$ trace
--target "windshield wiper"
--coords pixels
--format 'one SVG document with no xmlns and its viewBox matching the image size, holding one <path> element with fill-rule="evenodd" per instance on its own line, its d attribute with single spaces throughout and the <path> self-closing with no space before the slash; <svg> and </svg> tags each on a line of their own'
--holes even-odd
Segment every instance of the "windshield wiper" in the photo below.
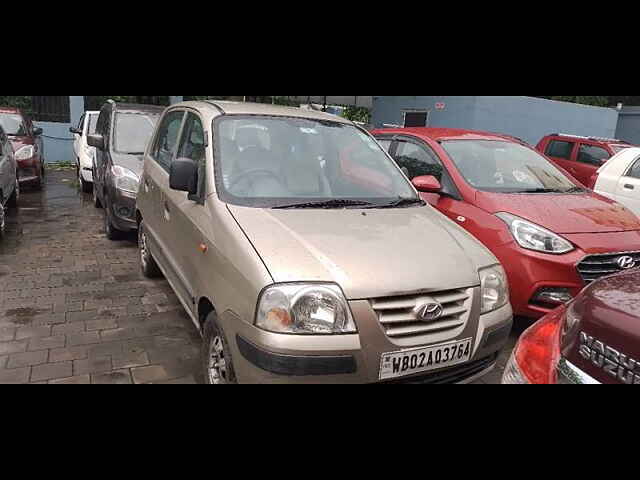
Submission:
<svg viewBox="0 0 640 480">
<path fill-rule="evenodd" d="M 576 186 L 564 191 L 563 193 L 582 193 L 586 191 L 585 189 L 581 187 Z"/>
<path fill-rule="evenodd" d="M 513 192 L 516 193 L 566 193 L 564 192 L 566 191 L 557 189 L 549 188 L 533 188 L 535 189 L 530 189 Z"/>
<path fill-rule="evenodd" d="M 425 202 L 421 199 L 417 198 L 400 198 L 388 204 L 374 205 L 366 208 L 395 208 L 406 207 L 416 205 L 424 206 Z"/>
<path fill-rule="evenodd" d="M 364 206 L 370 206 L 374 204 L 364 201 L 345 199 L 333 199 L 331 200 L 299 203 L 273 207 L 275 209 L 307 209 L 318 208 L 322 209 L 341 208 Z"/>
</svg>

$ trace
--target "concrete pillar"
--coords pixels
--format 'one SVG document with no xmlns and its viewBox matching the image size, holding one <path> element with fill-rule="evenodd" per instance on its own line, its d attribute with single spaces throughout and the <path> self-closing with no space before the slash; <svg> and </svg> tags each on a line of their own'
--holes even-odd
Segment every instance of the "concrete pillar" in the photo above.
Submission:
<svg viewBox="0 0 640 480">
<path fill-rule="evenodd" d="M 81 116 L 85 113 L 85 105 L 84 96 L 70 96 L 70 113 L 71 125 L 77 125 L 79 121 Z"/>
<path fill-rule="evenodd" d="M 170 104 L 172 105 L 176 103 L 179 103 L 183 101 L 183 96 L 170 96 Z"/>
</svg>

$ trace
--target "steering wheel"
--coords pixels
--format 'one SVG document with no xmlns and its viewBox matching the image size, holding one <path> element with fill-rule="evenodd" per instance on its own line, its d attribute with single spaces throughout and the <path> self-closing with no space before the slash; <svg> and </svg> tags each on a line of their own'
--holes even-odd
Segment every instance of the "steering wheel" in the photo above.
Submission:
<svg viewBox="0 0 640 480">
<path fill-rule="evenodd" d="M 269 170 L 265 169 L 251 169 L 237 174 L 235 178 L 230 181 L 229 190 L 233 190 L 244 178 L 250 175 L 253 175 L 266 177 L 270 177 L 278 182 L 281 186 L 285 187 L 281 179 L 273 172 Z"/>
</svg>

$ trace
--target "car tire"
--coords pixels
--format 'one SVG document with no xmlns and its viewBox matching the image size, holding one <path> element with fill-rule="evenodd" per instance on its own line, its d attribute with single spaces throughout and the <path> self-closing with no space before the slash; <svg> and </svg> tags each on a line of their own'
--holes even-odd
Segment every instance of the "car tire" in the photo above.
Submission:
<svg viewBox="0 0 640 480">
<path fill-rule="evenodd" d="M 115 241 L 120 239 L 122 232 L 114 227 L 110 217 L 110 213 L 111 209 L 109 204 L 108 199 L 105 199 L 104 218 L 104 224 L 106 237 L 110 240 Z"/>
<path fill-rule="evenodd" d="M 95 185 L 95 183 L 92 190 L 93 192 L 93 203 L 95 208 L 100 209 L 102 208 L 102 205 L 100 201 L 97 193 L 97 189 Z M 95 178 L 95 177 L 96 176 L 92 177 Z"/>
<path fill-rule="evenodd" d="M 150 250 L 149 250 L 144 220 L 139 224 L 138 231 L 138 242 L 140 255 L 141 269 L 144 276 L 150 279 L 162 277 L 162 273 Z"/>
<path fill-rule="evenodd" d="M 8 202 L 8 207 L 13 208 L 17 208 L 18 206 L 20 194 L 20 184 L 18 178 L 16 178 L 14 190 Z"/>
<path fill-rule="evenodd" d="M 211 312 L 207 317 L 203 327 L 202 361 L 204 376 L 204 380 L 206 384 L 237 384 L 231 353 L 227 340 L 217 321 L 217 316 L 215 312 Z"/>
</svg>

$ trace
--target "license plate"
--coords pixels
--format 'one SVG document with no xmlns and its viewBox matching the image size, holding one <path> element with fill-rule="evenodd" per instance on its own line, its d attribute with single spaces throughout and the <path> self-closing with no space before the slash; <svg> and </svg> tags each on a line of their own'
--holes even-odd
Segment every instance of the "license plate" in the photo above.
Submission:
<svg viewBox="0 0 640 480">
<path fill-rule="evenodd" d="M 453 366 L 464 363 L 470 360 L 471 354 L 471 345 L 472 339 L 465 339 L 465 340 L 434 346 L 401 351 L 382 355 L 379 378 L 381 380 L 400 377 L 409 375 Z"/>
</svg>

